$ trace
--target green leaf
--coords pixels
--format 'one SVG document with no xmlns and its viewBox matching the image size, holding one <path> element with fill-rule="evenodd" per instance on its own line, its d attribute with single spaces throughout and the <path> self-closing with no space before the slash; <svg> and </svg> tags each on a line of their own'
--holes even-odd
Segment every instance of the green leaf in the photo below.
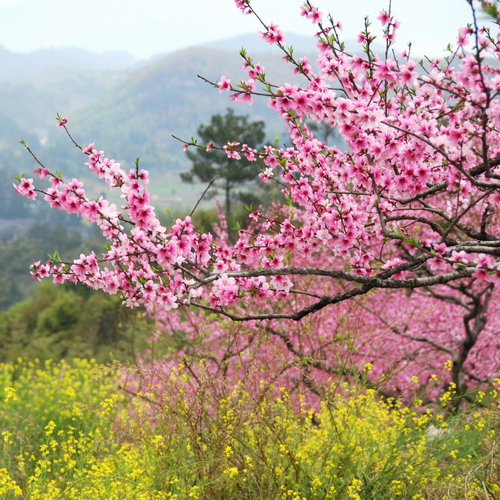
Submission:
<svg viewBox="0 0 500 500">
<path fill-rule="evenodd" d="M 421 244 L 419 240 L 416 236 L 412 236 L 406 240 L 407 243 L 417 248 L 421 248 Z"/>
<path fill-rule="evenodd" d="M 57 250 L 55 250 L 53 254 L 48 254 L 48 258 L 55 264 L 59 264 L 62 263 L 62 260 Z"/>
</svg>

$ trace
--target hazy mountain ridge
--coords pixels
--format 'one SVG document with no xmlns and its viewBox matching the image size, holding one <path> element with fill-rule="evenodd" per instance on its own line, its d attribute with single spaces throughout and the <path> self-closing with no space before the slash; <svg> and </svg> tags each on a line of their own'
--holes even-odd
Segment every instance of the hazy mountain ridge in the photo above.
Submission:
<svg viewBox="0 0 500 500">
<path fill-rule="evenodd" d="M 228 50 L 233 50 L 238 51 L 243 47 L 249 52 L 263 53 L 266 54 L 271 53 L 280 54 L 280 49 L 274 45 L 269 44 L 260 37 L 258 33 L 250 33 L 228 38 L 213 41 L 204 44 L 205 47 Z M 307 36 L 291 33 L 285 35 L 285 46 L 292 46 L 297 50 L 301 52 L 310 53 L 317 51 L 316 42 L 316 38 Z"/>
<path fill-rule="evenodd" d="M 247 45 L 250 56 L 265 65 L 271 80 L 280 83 L 294 77 L 281 60 L 281 56 L 254 33 L 178 51 L 147 61 L 136 61 L 129 55 L 122 53 L 95 54 L 81 49 L 45 49 L 26 54 L 16 54 L 0 47 L 0 109 L 22 129 L 37 136 L 43 143 L 54 143 L 54 119 L 57 112 L 69 117 L 72 129 L 81 132 L 85 140 L 96 140 L 119 154 L 129 157 L 138 155 L 158 162 L 166 148 L 173 151 L 171 146 L 164 145 L 172 133 L 194 135 L 199 124 L 232 104 L 227 94 L 221 95 L 209 85 L 197 78 L 198 73 L 216 82 L 223 73 L 235 81 L 247 77 L 241 68 L 240 48 Z M 240 105 L 237 112 L 269 121 L 271 135 L 277 133 L 278 122 L 282 129 L 280 120 L 262 104 L 257 103 L 252 107 Z M 294 45 L 299 56 L 315 49 L 313 38 L 290 34 L 288 38 Z"/>
<path fill-rule="evenodd" d="M 228 93 L 222 93 L 196 76 L 201 75 L 212 81 L 217 81 L 223 73 L 234 82 L 249 78 L 243 70 L 239 49 L 249 44 L 248 52 L 255 61 L 264 65 L 270 81 L 280 84 L 286 81 L 301 81 L 301 77 L 294 76 L 290 66 L 283 62 L 281 54 L 273 51 L 256 52 L 255 47 L 265 49 L 270 46 L 261 41 L 254 46 L 247 43 L 252 39 L 259 41 L 258 35 L 244 35 L 234 39 L 218 42 L 223 48 L 200 46 L 177 51 L 146 61 L 138 62 L 129 57 L 114 59 L 114 55 L 98 55 L 82 51 L 85 57 L 79 65 L 73 62 L 65 68 L 57 69 L 56 65 L 66 60 L 71 51 L 63 50 L 47 63 L 47 53 L 56 54 L 57 50 L 14 55 L 19 58 L 16 64 L 21 67 L 30 58 L 41 59 L 30 68 L 37 74 L 29 78 L 22 78 L 14 70 L 9 80 L 0 78 L 0 142 L 0 170 L 28 172 L 32 160 L 19 144 L 18 139 L 26 138 L 51 169 L 64 171 L 67 176 L 87 176 L 88 172 L 83 164 L 85 160 L 71 144 L 61 129 L 56 128 L 56 111 L 68 117 L 71 131 L 81 144 L 92 142 L 125 165 L 132 166 L 136 157 L 140 157 L 143 167 L 149 169 L 162 186 L 163 193 L 180 193 L 193 196 L 193 187 L 181 185 L 178 173 L 189 167 L 189 162 L 182 152 L 181 145 L 172 135 L 187 139 L 195 137 L 198 125 L 208 122 L 213 113 L 224 113 L 227 107 L 235 106 L 236 114 L 248 114 L 252 120 L 265 119 L 269 141 L 286 130 L 280 117 L 266 105 L 268 100 L 256 98 L 253 106 L 242 104 L 234 106 Z M 313 48 L 308 37 L 298 37 L 294 52 L 299 57 Z M 94 59 L 101 62 L 92 65 L 92 69 L 84 70 L 84 66 Z M 6 49 L 0 49 L 0 63 L 6 55 Z M 103 63 L 107 60 L 114 61 L 111 69 Z"/>
<path fill-rule="evenodd" d="M 79 110 L 74 114 L 75 130 L 90 137 L 109 150 L 117 151 L 130 160 L 139 156 L 146 162 L 160 169 L 175 170 L 183 169 L 186 163 L 178 142 L 171 138 L 172 134 L 188 139 L 195 135 L 199 124 L 207 122 L 214 113 L 220 113 L 233 104 L 227 93 L 221 94 L 213 87 L 196 76 L 201 75 L 212 81 L 218 81 L 222 74 L 229 76 L 236 82 L 248 76 L 242 71 L 240 54 L 219 49 L 199 47 L 173 53 L 145 65 L 128 76 L 124 82 L 84 109 Z M 272 136 L 285 130 L 279 117 L 268 108 L 266 100 L 256 99 L 253 106 L 242 104 L 235 107 L 238 114 L 248 114 L 254 119 L 264 119 L 268 125 L 268 133 Z M 255 58 L 267 67 L 272 77 L 281 82 L 287 71 L 285 63 L 276 54 L 263 54 Z"/>
<path fill-rule="evenodd" d="M 47 48 L 25 53 L 12 52 L 0 45 L 0 81 L 11 81 L 17 79 L 31 79 L 36 75 L 51 72 L 75 71 L 79 72 L 109 70 L 121 70 L 132 66 L 138 62 L 134 57 L 125 52 L 111 52 L 97 53 L 79 48 Z"/>
<path fill-rule="evenodd" d="M 250 33 L 215 41 L 204 44 L 204 47 L 238 51 L 243 47 L 251 56 L 252 53 L 265 54 L 281 54 L 280 50 L 277 46 L 268 44 L 256 33 Z M 319 50 L 317 46 L 317 39 L 313 36 L 307 36 L 294 33 L 285 33 L 285 38 L 284 45 L 287 47 L 293 47 L 295 55 L 299 57 L 303 55 L 316 55 Z M 360 44 L 354 40 L 345 40 L 345 50 L 349 53 L 363 53 Z M 380 42 L 375 41 L 372 47 L 374 50 L 383 53 L 384 47 Z"/>
</svg>

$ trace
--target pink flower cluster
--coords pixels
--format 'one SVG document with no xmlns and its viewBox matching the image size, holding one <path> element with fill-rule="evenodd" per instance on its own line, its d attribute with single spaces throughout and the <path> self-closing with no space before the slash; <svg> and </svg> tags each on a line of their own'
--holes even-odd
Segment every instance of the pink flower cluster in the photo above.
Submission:
<svg viewBox="0 0 500 500">
<path fill-rule="evenodd" d="M 30 199 L 36 199 L 37 196 L 33 182 L 33 179 L 27 179 L 23 177 L 19 179 L 19 184 L 14 184 L 13 187 L 17 193 Z"/>
<path fill-rule="evenodd" d="M 273 23 L 270 23 L 265 32 L 260 32 L 262 37 L 267 43 L 272 44 L 282 44 L 284 41 L 284 37 L 282 33 L 279 28 L 279 26 Z"/>
</svg>

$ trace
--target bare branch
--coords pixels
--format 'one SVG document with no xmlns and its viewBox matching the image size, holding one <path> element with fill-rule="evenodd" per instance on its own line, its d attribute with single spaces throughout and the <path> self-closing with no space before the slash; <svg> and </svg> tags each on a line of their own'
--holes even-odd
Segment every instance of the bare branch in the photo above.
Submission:
<svg viewBox="0 0 500 500">
<path fill-rule="evenodd" d="M 356 301 L 360 307 L 373 315 L 394 333 L 402 337 L 406 338 L 410 340 L 424 343 L 428 344 L 441 351 L 445 352 L 454 358 L 455 354 L 451 349 L 435 341 L 430 338 L 423 336 L 417 336 L 411 335 L 403 331 L 395 326 L 391 324 L 386 320 L 378 313 L 371 308 L 363 304 L 358 301 Z"/>
</svg>

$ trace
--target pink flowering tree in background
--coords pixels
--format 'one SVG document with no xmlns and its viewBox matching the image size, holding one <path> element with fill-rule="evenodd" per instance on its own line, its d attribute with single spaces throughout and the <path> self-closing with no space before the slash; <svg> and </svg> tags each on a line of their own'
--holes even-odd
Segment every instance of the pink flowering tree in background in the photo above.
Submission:
<svg viewBox="0 0 500 500">
<path fill-rule="evenodd" d="M 32 179 L 20 178 L 14 189 L 33 200 L 40 194 L 52 207 L 74 213 L 98 225 L 110 246 L 103 255 L 82 255 L 72 263 L 57 259 L 33 264 L 31 272 L 35 280 L 50 276 L 56 283 L 71 282 L 122 295 L 126 306 L 143 306 L 163 331 L 184 332 L 183 356 L 201 355 L 212 363 L 215 371 L 236 381 L 251 364 L 256 371 L 276 367 L 276 379 L 285 378 L 290 383 L 303 383 L 318 394 L 321 382 L 333 376 L 356 377 L 388 396 L 420 390 L 433 400 L 453 381 L 459 394 L 491 380 L 498 370 L 498 291 L 500 241 L 498 219 L 500 172 L 499 40 L 489 28 L 477 25 L 476 5 L 470 0 L 471 24 L 460 29 L 456 45 L 446 58 L 417 63 L 407 51 L 397 55 L 393 49 L 399 23 L 389 10 L 379 16 L 386 52 L 375 54 L 368 21 L 359 36 L 360 55 L 347 53 L 340 37 L 341 25 L 306 1 L 299 9 L 316 26 L 318 47 L 317 71 L 305 57 L 297 57 L 277 25 L 264 23 L 247 0 L 235 0 L 241 12 L 255 16 L 262 26 L 261 37 L 280 48 L 293 73 L 302 75 L 302 85 L 280 84 L 268 81 L 264 67 L 241 51 L 248 79 L 235 84 L 226 75 L 212 84 L 238 103 L 264 97 L 288 126 L 289 143 L 280 148 L 268 146 L 258 151 L 236 141 L 225 144 L 185 142 L 183 148 L 220 148 L 232 159 L 263 160 L 262 182 L 276 182 L 289 202 L 250 212 L 251 222 L 233 245 L 228 239 L 223 215 L 215 236 L 197 231 L 188 216 L 167 229 L 160 224 L 148 196 L 148 173 L 137 166 L 128 172 L 93 145 L 79 146 L 68 131 L 65 117 L 58 122 L 87 157 L 87 167 L 122 196 L 121 206 L 88 195 L 78 179 L 67 182 L 47 168 L 26 145 L 38 164 L 35 174 L 49 180 L 48 187 L 36 187 Z M 347 147 L 339 149 L 317 139 L 307 124 L 315 122 L 338 129 Z M 482 2 L 481 7 L 497 17 L 493 4 Z"/>
</svg>

